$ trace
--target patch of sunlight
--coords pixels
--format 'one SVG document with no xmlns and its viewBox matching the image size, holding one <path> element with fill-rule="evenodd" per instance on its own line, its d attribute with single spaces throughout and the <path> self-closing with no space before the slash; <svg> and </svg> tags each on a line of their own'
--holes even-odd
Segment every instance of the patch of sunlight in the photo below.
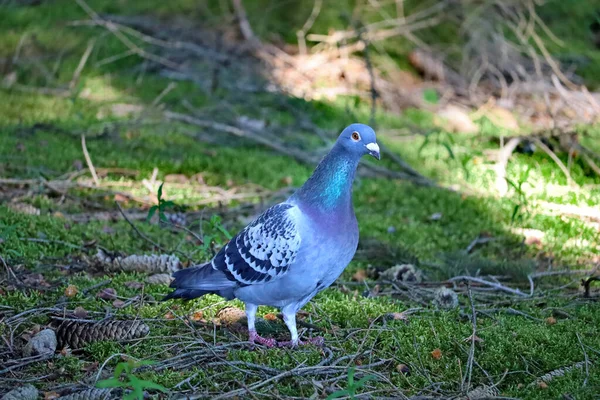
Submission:
<svg viewBox="0 0 600 400">
<path fill-rule="evenodd" d="M 80 97 L 87 100 L 101 102 L 106 102 L 120 100 L 130 97 L 120 90 L 111 85 L 109 78 L 105 76 L 89 77 L 85 81 L 84 87 L 80 93 Z"/>
<path fill-rule="evenodd" d="M 0 102 L 2 105 L 2 112 L 0 116 L 0 125 L 28 124 L 61 119 L 66 119 L 73 111 L 74 103 L 64 98 L 12 91 L 0 90 Z"/>
<path fill-rule="evenodd" d="M 577 237 L 574 237 L 569 239 L 564 243 L 564 247 L 570 248 L 585 249 L 589 251 L 595 251 L 593 250 L 600 252 L 600 245 L 593 243 L 588 240 Z"/>
</svg>

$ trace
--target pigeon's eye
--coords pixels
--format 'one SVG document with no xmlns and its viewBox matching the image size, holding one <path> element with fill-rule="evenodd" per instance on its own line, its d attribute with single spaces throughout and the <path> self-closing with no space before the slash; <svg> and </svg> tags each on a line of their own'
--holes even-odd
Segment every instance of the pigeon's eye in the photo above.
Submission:
<svg viewBox="0 0 600 400">
<path fill-rule="evenodd" d="M 359 141 L 360 139 L 360 134 L 358 132 L 354 131 L 351 136 L 352 140 L 355 141 Z"/>
</svg>

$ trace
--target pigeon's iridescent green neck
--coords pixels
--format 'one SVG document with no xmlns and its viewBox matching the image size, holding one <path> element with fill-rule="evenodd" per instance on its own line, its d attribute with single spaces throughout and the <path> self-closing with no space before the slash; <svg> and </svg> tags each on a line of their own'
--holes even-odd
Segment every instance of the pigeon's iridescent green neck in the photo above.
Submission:
<svg viewBox="0 0 600 400">
<path fill-rule="evenodd" d="M 344 150 L 341 145 L 336 145 L 328 155 L 323 159 L 307 182 L 299 189 L 293 197 L 306 203 L 310 206 L 319 210 L 327 212 L 337 208 L 345 210 L 344 205 L 351 206 L 352 198 L 352 186 L 358 162 L 358 158 Z"/>
</svg>

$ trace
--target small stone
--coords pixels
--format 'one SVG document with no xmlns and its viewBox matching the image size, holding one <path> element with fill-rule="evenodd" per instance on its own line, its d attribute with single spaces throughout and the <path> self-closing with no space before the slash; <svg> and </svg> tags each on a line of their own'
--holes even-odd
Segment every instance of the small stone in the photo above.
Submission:
<svg viewBox="0 0 600 400">
<path fill-rule="evenodd" d="M 81 171 L 83 168 L 83 162 L 80 160 L 74 160 L 72 164 L 73 168 L 77 171 Z"/>
<path fill-rule="evenodd" d="M 438 212 L 433 214 L 432 214 L 429 219 L 432 221 L 438 221 L 442 219 L 443 215 L 442 213 Z"/>
<path fill-rule="evenodd" d="M 410 368 L 405 364 L 399 364 L 396 366 L 396 370 L 404 375 L 409 376 L 410 374 Z"/>
<path fill-rule="evenodd" d="M 112 303 L 115 308 L 123 308 L 125 304 L 125 302 L 121 300 L 117 299 L 118 300 L 114 300 L 113 303 Z"/>
<path fill-rule="evenodd" d="M 57 340 L 56 335 L 54 331 L 50 329 L 44 329 L 32 337 L 24 348 L 23 353 L 26 357 L 33 355 L 52 355 L 56 351 L 57 345 Z"/>
<path fill-rule="evenodd" d="M 88 315 L 88 311 L 83 308 L 84 307 L 79 306 L 75 308 L 74 312 L 73 312 L 76 317 L 80 319 L 85 319 Z"/>
</svg>

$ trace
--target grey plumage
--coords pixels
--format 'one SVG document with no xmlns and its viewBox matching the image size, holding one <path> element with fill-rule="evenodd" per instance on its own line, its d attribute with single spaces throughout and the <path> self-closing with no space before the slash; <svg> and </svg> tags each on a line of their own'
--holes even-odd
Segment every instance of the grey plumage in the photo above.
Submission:
<svg viewBox="0 0 600 400">
<path fill-rule="evenodd" d="M 295 313 L 320 291 L 331 285 L 353 258 L 358 242 L 358 227 L 352 204 L 352 184 L 359 159 L 367 153 L 379 159 L 379 150 L 373 130 L 366 125 L 352 124 L 343 131 L 330 152 L 322 161 L 308 181 L 289 199 L 268 209 L 230 240 L 209 263 L 175 272 L 171 287 L 176 289 L 164 299 L 176 298 L 191 299 L 210 293 L 217 294 L 227 299 L 237 298 L 245 302 L 251 341 L 273 346 L 274 341 L 262 338 L 256 334 L 254 323 L 257 305 L 268 305 L 281 308 L 286 323 L 292 335 L 291 345 L 299 344 L 295 320 Z"/>
</svg>

